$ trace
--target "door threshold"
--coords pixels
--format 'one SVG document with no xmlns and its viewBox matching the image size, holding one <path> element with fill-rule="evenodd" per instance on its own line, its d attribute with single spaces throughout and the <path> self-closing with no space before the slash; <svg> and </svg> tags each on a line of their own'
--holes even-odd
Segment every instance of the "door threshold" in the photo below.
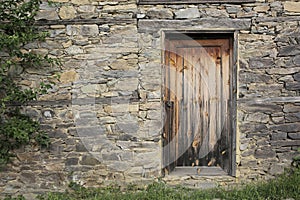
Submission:
<svg viewBox="0 0 300 200">
<path fill-rule="evenodd" d="M 175 167 L 175 169 L 168 175 L 171 176 L 209 176 L 229 176 L 229 174 L 224 171 L 221 167 L 209 167 L 205 166 L 189 167 L 183 166 L 185 167 Z"/>
</svg>

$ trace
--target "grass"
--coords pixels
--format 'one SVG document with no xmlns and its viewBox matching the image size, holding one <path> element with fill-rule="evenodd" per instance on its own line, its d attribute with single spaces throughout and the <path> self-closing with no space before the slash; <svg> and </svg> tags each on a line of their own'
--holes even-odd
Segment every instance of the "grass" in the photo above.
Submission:
<svg viewBox="0 0 300 200">
<path fill-rule="evenodd" d="M 208 190 L 190 189 L 182 187 L 173 188 L 168 186 L 162 182 L 155 182 L 142 189 L 134 185 L 128 186 L 125 190 L 121 190 L 119 187 L 113 186 L 102 188 L 85 188 L 72 183 L 70 186 L 70 190 L 64 193 L 49 193 L 41 195 L 36 198 L 39 200 L 111 200 L 117 199 L 124 200 L 187 200 L 191 199 L 195 200 L 214 199 L 222 199 L 235 200 L 239 199 L 248 200 L 277 200 L 292 198 L 296 200 L 300 198 L 300 167 L 286 172 L 275 179 L 265 182 L 260 182 L 253 184 L 248 184 L 235 189 L 227 190 L 219 188 Z M 8 198 L 4 200 L 26 200 L 21 196 L 16 198 Z"/>
</svg>

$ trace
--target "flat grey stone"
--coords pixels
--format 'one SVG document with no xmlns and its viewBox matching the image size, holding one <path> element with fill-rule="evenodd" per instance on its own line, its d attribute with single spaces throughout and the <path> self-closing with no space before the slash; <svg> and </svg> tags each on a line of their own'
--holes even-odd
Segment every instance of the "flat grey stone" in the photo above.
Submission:
<svg viewBox="0 0 300 200">
<path fill-rule="evenodd" d="M 279 56 L 291 56 L 300 54 L 300 45 L 288 45 L 290 46 L 286 46 L 279 49 L 278 57 Z"/>
<path fill-rule="evenodd" d="M 300 129 L 300 123 L 287 123 L 285 124 L 270 126 L 270 129 L 273 130 L 281 131 L 286 132 L 298 132 Z"/>
<path fill-rule="evenodd" d="M 294 73 L 293 77 L 295 81 L 300 81 L 300 72 L 299 72 L 295 74 Z"/>
<path fill-rule="evenodd" d="M 268 158 L 274 158 L 276 156 L 276 152 L 271 150 L 259 149 L 257 151 L 256 149 L 254 156 L 257 158 L 267 159 Z"/>
<path fill-rule="evenodd" d="M 155 9 L 151 9 L 147 12 L 147 16 L 151 18 L 166 19 L 172 19 L 173 17 L 173 12 L 169 9 L 159 9 L 153 8 Z"/>
<path fill-rule="evenodd" d="M 298 56 L 295 56 L 293 60 L 294 64 L 300 66 L 300 55 L 296 55 Z"/>
<path fill-rule="evenodd" d="M 296 140 L 300 140 L 300 132 L 296 132 L 298 133 L 290 133 L 288 134 L 289 138 Z M 300 130 L 299 129 L 299 131 L 300 131 Z"/>
<path fill-rule="evenodd" d="M 187 8 L 189 9 L 180 10 L 176 12 L 175 13 L 175 18 L 178 19 L 183 19 L 194 18 L 198 18 L 200 17 L 200 13 L 198 9 L 199 8 Z"/>
<path fill-rule="evenodd" d="M 249 66 L 251 68 L 272 68 L 274 64 L 274 63 L 273 59 L 269 58 L 253 58 L 255 59 L 250 59 Z"/>
</svg>

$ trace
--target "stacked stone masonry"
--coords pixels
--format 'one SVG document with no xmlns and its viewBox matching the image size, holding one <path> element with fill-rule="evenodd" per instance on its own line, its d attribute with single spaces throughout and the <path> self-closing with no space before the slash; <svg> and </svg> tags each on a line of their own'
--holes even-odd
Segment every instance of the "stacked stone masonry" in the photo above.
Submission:
<svg viewBox="0 0 300 200">
<path fill-rule="evenodd" d="M 38 101 L 27 106 L 23 111 L 42 123 L 42 129 L 49 133 L 52 143 L 49 149 L 45 149 L 24 147 L 16 152 L 17 156 L 0 175 L 0 194 L 36 194 L 47 191 L 64 191 L 71 181 L 87 186 L 103 186 L 113 183 L 123 184 L 129 182 L 146 184 L 162 176 L 162 130 L 163 124 L 162 87 L 163 75 L 161 66 L 162 60 L 162 29 L 179 30 L 236 30 L 238 34 L 237 120 L 236 177 L 201 177 L 189 176 L 181 177 L 167 176 L 163 179 L 171 184 L 182 184 L 194 187 L 209 187 L 213 185 L 225 185 L 258 179 L 269 179 L 283 172 L 284 168 L 289 167 L 300 145 L 300 1 L 258 0 L 248 3 L 206 3 L 142 5 L 133 0 L 52 0 L 55 4 L 43 3 L 36 18 L 38 27 L 51 33 L 45 42 L 30 44 L 23 48 L 61 59 L 64 64 L 59 67 L 40 69 L 27 69 L 20 84 L 25 87 L 34 87 L 42 80 L 54 80 L 55 74 L 60 73 L 60 78 L 49 94 L 40 96 Z"/>
</svg>

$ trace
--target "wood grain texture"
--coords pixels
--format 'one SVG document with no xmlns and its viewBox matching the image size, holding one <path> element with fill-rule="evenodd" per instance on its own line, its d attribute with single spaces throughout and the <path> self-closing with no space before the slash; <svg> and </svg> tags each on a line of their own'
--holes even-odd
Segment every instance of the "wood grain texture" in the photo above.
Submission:
<svg viewBox="0 0 300 200">
<path fill-rule="evenodd" d="M 166 69 L 167 73 L 165 79 L 167 91 L 168 101 L 174 102 L 172 113 L 167 114 L 169 120 L 172 118 L 172 129 L 172 133 L 169 133 L 167 144 L 172 144 L 170 148 L 170 155 L 174 161 L 174 166 L 219 166 L 229 173 L 230 159 L 230 137 L 229 108 L 231 84 L 230 61 L 231 52 L 229 39 L 187 39 L 185 40 L 170 40 L 168 47 L 169 56 L 165 56 Z"/>
</svg>

